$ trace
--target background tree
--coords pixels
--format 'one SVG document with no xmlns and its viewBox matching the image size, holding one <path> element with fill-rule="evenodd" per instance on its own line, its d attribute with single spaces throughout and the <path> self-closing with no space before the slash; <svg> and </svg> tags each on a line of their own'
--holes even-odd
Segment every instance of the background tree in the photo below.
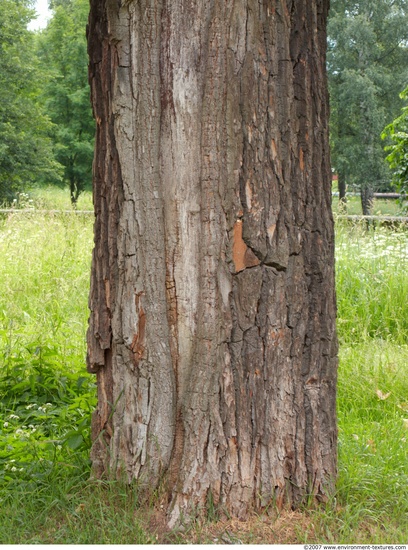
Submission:
<svg viewBox="0 0 408 550">
<path fill-rule="evenodd" d="M 51 3 L 54 15 L 39 38 L 39 56 L 44 70 L 49 72 L 44 89 L 44 96 L 46 109 L 54 124 L 53 136 L 55 157 L 64 166 L 64 179 L 69 186 L 71 201 L 75 205 L 79 195 L 86 187 L 91 185 L 95 126 L 92 116 L 87 70 L 86 39 L 85 32 L 89 9 L 89 0 L 62 0 Z"/>
<path fill-rule="evenodd" d="M 385 140 L 388 136 L 392 143 L 384 149 L 389 153 L 386 158 L 393 173 L 393 182 L 396 188 L 403 194 L 408 195 L 408 106 L 404 106 L 401 113 L 391 124 L 389 124 L 385 129 L 382 136 Z M 408 98 L 408 87 L 400 95 L 401 98 L 407 100 Z"/>
<path fill-rule="evenodd" d="M 54 182 L 59 180 L 59 166 L 53 159 L 50 137 L 52 126 L 48 117 L 44 115 L 39 105 L 38 100 L 42 80 L 34 52 L 34 34 L 26 29 L 34 13 L 29 0 L 0 0 L 0 168 L 0 201 L 12 199 L 16 191 L 24 190 L 30 184 L 41 182 Z"/>
<path fill-rule="evenodd" d="M 389 189 L 390 174 L 385 162 L 381 134 L 385 125 L 395 117 L 401 105 L 396 99 L 399 92 L 407 82 L 408 70 L 407 40 L 408 36 L 408 3 L 404 0 L 332 0 L 328 30 L 329 38 L 328 62 L 331 104 L 331 132 L 333 167 L 338 172 L 340 201 L 345 199 L 346 182 L 361 189 L 363 213 L 368 214 L 374 190 L 385 190 Z"/>
<path fill-rule="evenodd" d="M 335 327 L 333 220 L 331 210 L 331 174 L 328 141 L 328 100 L 325 68 L 327 0 L 240 0 L 234 1 L 92 0 L 89 30 L 90 76 L 97 130 L 94 169 L 95 239 L 91 283 L 88 364 L 98 381 L 98 408 L 93 417 L 93 467 L 96 474 L 122 477 L 151 492 L 160 484 L 170 498 L 169 524 L 208 505 L 224 507 L 231 515 L 245 517 L 249 510 L 271 504 L 297 506 L 307 498 L 324 500 L 333 488 L 336 475 L 336 422 L 335 405 L 337 354 Z"/>
</svg>

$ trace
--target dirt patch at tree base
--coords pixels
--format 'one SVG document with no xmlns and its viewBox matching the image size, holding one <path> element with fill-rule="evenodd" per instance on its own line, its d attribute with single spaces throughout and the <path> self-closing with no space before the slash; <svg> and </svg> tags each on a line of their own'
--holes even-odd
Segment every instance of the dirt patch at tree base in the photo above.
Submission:
<svg viewBox="0 0 408 550">
<path fill-rule="evenodd" d="M 241 521 L 237 519 L 228 519 L 200 524 L 194 523 L 183 531 L 170 531 L 167 526 L 165 513 L 155 510 L 150 513 L 145 525 L 146 530 L 151 533 L 158 543 L 165 544 L 299 544 L 316 539 L 315 527 L 310 517 L 306 513 L 286 511 L 278 515 L 266 514 L 252 517 L 245 521 Z"/>
</svg>

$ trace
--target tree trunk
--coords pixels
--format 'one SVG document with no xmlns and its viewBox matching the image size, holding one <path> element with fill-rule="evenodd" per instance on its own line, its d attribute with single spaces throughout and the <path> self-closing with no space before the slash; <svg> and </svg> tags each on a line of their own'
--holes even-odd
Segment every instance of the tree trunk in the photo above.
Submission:
<svg viewBox="0 0 408 550">
<path fill-rule="evenodd" d="M 338 181 L 339 203 L 342 210 L 346 211 L 347 209 L 347 202 L 346 191 L 347 187 L 346 184 L 346 180 L 344 172 L 340 169 L 338 172 Z"/>
<path fill-rule="evenodd" d="M 76 182 L 71 179 L 70 182 L 70 194 L 71 206 L 75 208 L 76 207 L 79 195 L 78 186 L 77 188 Z"/>
<path fill-rule="evenodd" d="M 365 216 L 371 215 L 374 199 L 374 192 L 373 188 L 368 185 L 362 185 L 360 192 L 362 211 L 363 215 L 367 215 Z"/>
<path fill-rule="evenodd" d="M 88 369 L 97 374 L 99 403 L 93 418 L 93 472 L 134 480 L 151 490 L 164 482 L 169 494 L 169 525 L 203 508 L 209 499 L 239 518 L 272 502 L 295 506 L 311 495 L 322 499 L 332 490 L 336 475 L 336 395 L 337 343 L 335 332 L 334 253 L 325 63 L 327 0 L 129 0 L 92 0 L 89 29 L 90 78 L 97 129 L 94 174 L 95 229 L 88 338 Z"/>
</svg>

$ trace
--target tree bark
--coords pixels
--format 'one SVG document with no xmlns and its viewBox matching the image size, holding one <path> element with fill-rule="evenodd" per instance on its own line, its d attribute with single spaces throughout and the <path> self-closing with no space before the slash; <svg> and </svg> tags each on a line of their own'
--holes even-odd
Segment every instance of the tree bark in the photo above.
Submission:
<svg viewBox="0 0 408 550">
<path fill-rule="evenodd" d="M 98 408 L 93 417 L 92 466 L 96 475 L 108 474 L 138 483 L 151 490 L 164 482 L 169 496 L 169 524 L 204 508 L 208 499 L 238 518 L 271 503 L 296 506 L 309 497 L 324 498 L 332 490 L 336 475 L 336 423 L 335 402 L 337 359 L 335 321 L 333 221 L 331 211 L 331 176 L 328 143 L 328 102 L 325 67 L 327 0 L 130 0 L 92 0 L 88 35 L 92 97 L 97 129 L 94 171 L 95 239 L 92 268 L 88 341 L 88 368 L 98 376 Z"/>
</svg>

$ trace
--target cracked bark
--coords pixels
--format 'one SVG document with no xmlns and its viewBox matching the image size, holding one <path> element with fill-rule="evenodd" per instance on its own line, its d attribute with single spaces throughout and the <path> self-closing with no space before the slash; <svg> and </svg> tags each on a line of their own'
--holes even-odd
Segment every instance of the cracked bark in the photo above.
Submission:
<svg viewBox="0 0 408 550">
<path fill-rule="evenodd" d="M 93 257 L 88 338 L 88 367 L 98 378 L 98 408 L 93 415 L 93 472 L 137 481 L 151 490 L 164 480 L 169 494 L 169 524 L 204 507 L 208 498 L 239 518 L 270 503 L 295 506 L 311 495 L 321 500 L 332 490 L 336 474 L 336 431 L 335 398 L 337 355 L 335 324 L 333 219 L 331 213 L 331 177 L 328 146 L 328 104 L 325 69 L 327 0 L 213 0 L 137 0 L 130 1 L 92 0 L 88 36 L 92 98 L 97 129 L 94 169 L 95 245 Z"/>
</svg>

